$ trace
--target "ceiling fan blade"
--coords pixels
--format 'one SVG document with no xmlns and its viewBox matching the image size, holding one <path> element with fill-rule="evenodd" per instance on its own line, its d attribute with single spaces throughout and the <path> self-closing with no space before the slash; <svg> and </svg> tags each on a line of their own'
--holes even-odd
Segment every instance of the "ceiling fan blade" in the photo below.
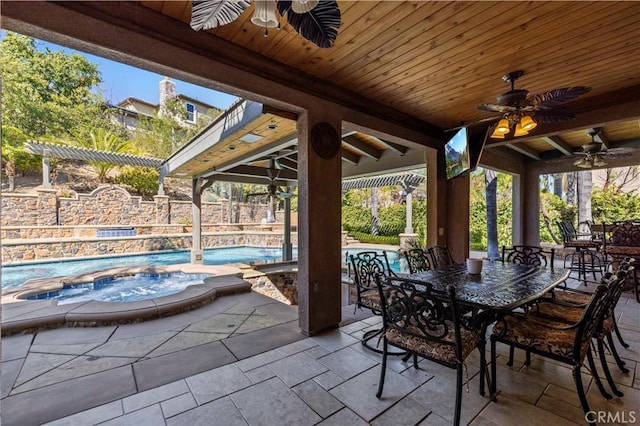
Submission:
<svg viewBox="0 0 640 426">
<path fill-rule="evenodd" d="M 308 12 L 299 14 L 294 12 L 291 6 L 292 1 L 282 0 L 277 0 L 277 9 L 283 17 L 286 13 L 288 23 L 303 37 L 321 48 L 331 48 L 337 36 L 338 29 L 341 25 L 341 13 L 338 4 L 335 0 L 320 1 L 317 6 Z"/>
<path fill-rule="evenodd" d="M 571 87 L 561 88 L 551 90 L 531 97 L 528 103 L 534 106 L 537 110 L 554 109 L 561 105 L 571 101 L 584 94 L 590 91 L 591 87 L 581 86 L 575 86 Z"/>
<path fill-rule="evenodd" d="M 534 118 L 536 122 L 541 123 L 554 123 L 568 121 L 575 119 L 575 114 L 566 108 L 560 107 L 552 110 L 538 110 L 534 112 Z"/>
<path fill-rule="evenodd" d="M 509 105 L 491 104 L 479 104 L 478 107 L 479 109 L 492 112 L 497 112 L 501 113 L 512 112 L 517 110 L 517 108 Z"/>
<path fill-rule="evenodd" d="M 203 29 L 205 30 L 230 23 L 236 20 L 243 13 L 246 8 L 250 6 L 250 1 L 240 0 L 241 1 L 219 0 L 194 0 L 192 8 L 191 27 L 196 31 Z"/>
</svg>

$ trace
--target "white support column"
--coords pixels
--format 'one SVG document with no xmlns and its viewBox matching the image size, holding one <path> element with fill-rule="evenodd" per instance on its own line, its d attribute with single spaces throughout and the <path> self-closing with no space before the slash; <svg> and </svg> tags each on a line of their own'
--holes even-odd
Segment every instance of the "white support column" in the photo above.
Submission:
<svg viewBox="0 0 640 426">
<path fill-rule="evenodd" d="M 192 181 L 192 239 L 191 262 L 193 264 L 202 264 L 203 262 L 202 240 L 201 217 L 201 206 L 202 180 L 201 178 L 194 178 Z"/>
<path fill-rule="evenodd" d="M 50 153 L 48 149 L 43 150 L 42 165 L 42 171 L 43 181 L 42 185 L 44 189 L 51 189 L 50 172 Z"/>
<path fill-rule="evenodd" d="M 405 190 L 406 192 L 406 221 L 405 234 L 413 234 L 414 232 L 412 225 L 412 188 L 409 188 Z"/>
<path fill-rule="evenodd" d="M 284 239 L 282 249 L 282 255 L 284 261 L 289 261 L 293 259 L 292 251 L 291 236 L 291 203 L 290 198 L 285 198 L 284 202 L 285 206 L 284 217 Z M 285 191 L 288 193 L 290 191 L 289 187 L 285 187 Z"/>
</svg>

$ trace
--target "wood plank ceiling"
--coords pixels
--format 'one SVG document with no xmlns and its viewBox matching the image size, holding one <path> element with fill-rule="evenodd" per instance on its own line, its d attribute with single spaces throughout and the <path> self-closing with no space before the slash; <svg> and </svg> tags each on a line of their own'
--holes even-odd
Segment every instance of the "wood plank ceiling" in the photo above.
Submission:
<svg viewBox="0 0 640 426">
<path fill-rule="evenodd" d="M 477 109 L 479 103 L 495 103 L 495 97 L 511 89 L 501 78 L 504 73 L 522 69 L 526 73 L 516 84 L 516 88 L 526 88 L 531 95 L 557 88 L 581 85 L 591 87 L 592 91 L 566 106 L 587 118 L 556 125 L 542 124 L 527 137 L 496 142 L 493 146 L 508 146 L 534 159 L 552 157 L 557 153 L 567 155 L 590 141 L 589 131 L 596 130 L 613 148 L 618 143 L 637 145 L 640 135 L 640 2 L 532 2 L 339 1 L 343 21 L 333 48 L 322 49 L 301 37 L 281 18 L 281 30 L 271 30 L 266 38 L 263 29 L 250 23 L 252 7 L 233 23 L 208 31 L 214 35 L 322 80 L 445 129 L 498 115 Z M 191 16 L 191 1 L 142 1 L 142 5 L 189 24 Z M 607 109 L 613 104 L 628 106 L 625 114 Z"/>
</svg>

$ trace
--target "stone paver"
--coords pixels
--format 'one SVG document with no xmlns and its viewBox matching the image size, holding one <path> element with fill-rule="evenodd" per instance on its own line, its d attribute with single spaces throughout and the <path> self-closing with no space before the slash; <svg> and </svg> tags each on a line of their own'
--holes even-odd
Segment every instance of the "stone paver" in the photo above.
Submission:
<svg viewBox="0 0 640 426">
<path fill-rule="evenodd" d="M 340 330 L 306 339 L 297 329 L 297 323 L 286 322 L 249 333 L 209 342 L 219 334 L 205 330 L 185 331 L 189 326 L 181 320 L 164 322 L 162 326 L 122 326 L 91 330 L 53 330 L 37 334 L 29 351 L 24 349 L 31 340 L 23 336 L 10 342 L 3 369 L 2 423 L 8 425 L 35 425 L 52 421 L 51 425 L 125 425 L 166 424 L 171 426 L 307 424 L 330 425 L 439 425 L 452 423 L 456 371 L 423 359 L 418 369 L 396 357 L 389 358 L 382 399 L 375 398 L 380 371 L 381 356 L 364 348 L 356 336 L 365 328 L 378 325 L 378 317 L 348 324 Z M 463 391 L 461 423 L 482 426 L 509 424 L 557 426 L 584 423 L 570 368 L 560 363 L 534 356 L 530 367 L 522 366 L 523 354 L 516 350 L 516 366 L 505 367 L 506 346 L 498 345 L 498 404 L 478 394 L 479 354 L 473 353 L 466 362 L 470 392 Z M 630 350 L 619 350 L 631 372 L 623 375 L 612 364 L 614 377 L 625 397 L 605 401 L 591 384 L 587 396 L 592 410 L 625 411 L 636 410 L 640 399 L 640 366 L 636 348 L 640 325 L 626 323 L 622 333 L 629 335 Z M 247 299 L 236 297 L 222 310 L 209 308 L 210 315 L 189 313 L 196 325 L 220 315 L 259 319 L 288 318 L 290 306 L 281 314 L 276 314 L 269 301 L 251 294 Z M 169 335 L 173 335 L 140 360 L 112 356 L 114 351 L 122 350 L 124 355 L 138 355 L 145 349 Z M 622 300 L 627 318 L 639 318 L 640 304 L 628 304 L 626 294 Z M 51 360 L 66 361 L 59 356 L 72 358 L 58 366 Z M 108 348 L 103 357 L 93 350 Z M 128 365 L 120 366 L 113 360 L 124 360 Z M 20 370 L 24 376 L 13 386 Z M 126 343 L 130 338 L 134 344 L 127 350 Z M 69 345 L 56 343 L 56 336 Z M 590 377 L 585 374 L 585 384 L 591 383 Z M 6 396 L 7 389 L 13 389 L 13 394 Z"/>
</svg>

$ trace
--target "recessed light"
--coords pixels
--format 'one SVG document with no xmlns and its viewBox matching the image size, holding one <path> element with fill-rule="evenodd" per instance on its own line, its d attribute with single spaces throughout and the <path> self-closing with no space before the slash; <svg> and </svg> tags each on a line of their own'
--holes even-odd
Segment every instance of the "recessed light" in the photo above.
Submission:
<svg viewBox="0 0 640 426">
<path fill-rule="evenodd" d="M 248 133 L 238 139 L 240 140 L 247 143 L 253 143 L 257 142 L 263 138 L 262 136 L 251 133 Z"/>
<path fill-rule="evenodd" d="M 228 149 L 231 150 L 235 150 L 236 148 L 236 147 L 232 145 L 233 146 L 229 146 Z"/>
<path fill-rule="evenodd" d="M 270 130 L 277 130 L 278 128 L 278 126 L 274 124 L 270 124 L 272 125 L 268 125 L 267 128 Z"/>
</svg>

